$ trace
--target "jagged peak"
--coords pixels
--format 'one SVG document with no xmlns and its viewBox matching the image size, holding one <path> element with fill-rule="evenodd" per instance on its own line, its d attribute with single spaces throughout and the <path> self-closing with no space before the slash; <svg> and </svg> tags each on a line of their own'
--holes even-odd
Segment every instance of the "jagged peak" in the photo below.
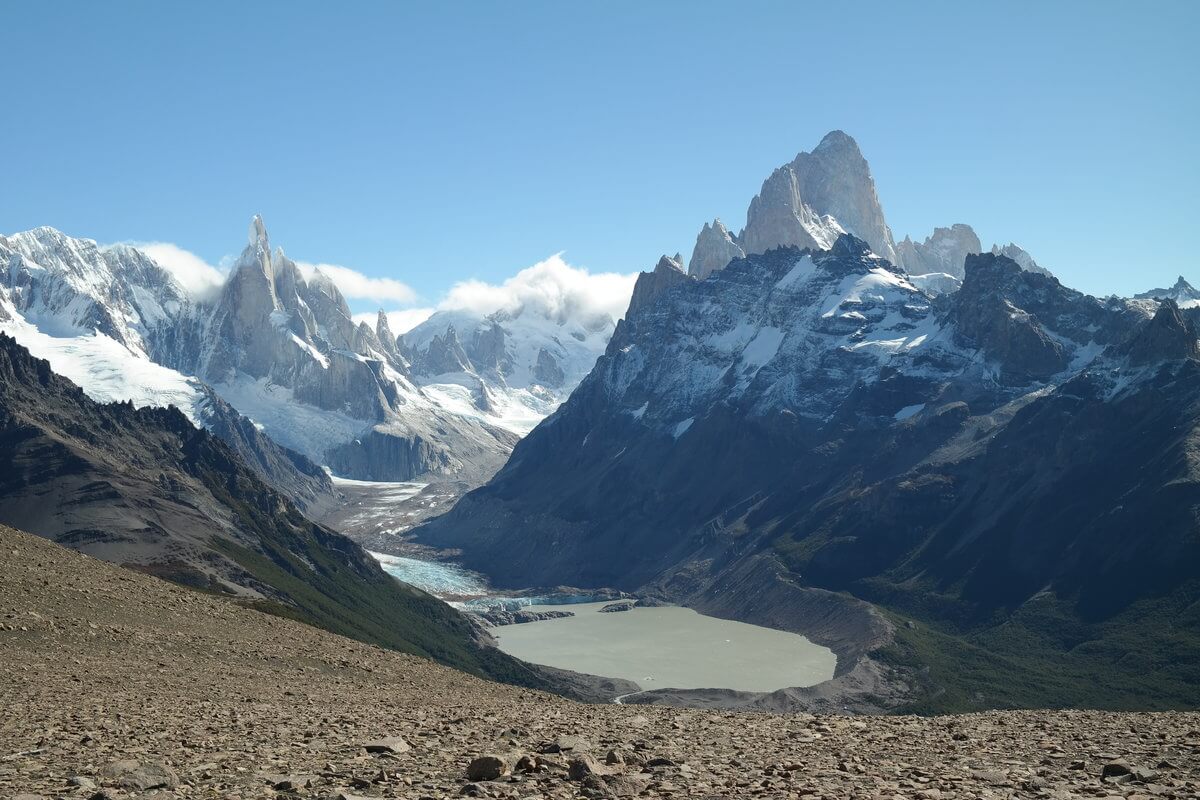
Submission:
<svg viewBox="0 0 1200 800">
<path fill-rule="evenodd" d="M 336 299 L 341 297 L 340 292 L 332 278 L 325 273 L 318 266 L 313 272 L 307 282 L 310 287 L 325 294 L 330 297 Z"/>
<path fill-rule="evenodd" d="M 824 136 L 813 151 L 814 155 L 819 152 L 843 151 L 861 156 L 861 151 L 855 139 L 840 129 L 835 129 Z"/>
<path fill-rule="evenodd" d="M 1138 327 L 1121 350 L 1132 366 L 1142 366 L 1172 360 L 1200 358 L 1200 344 L 1197 340 L 1197 332 L 1184 317 L 1177 303 L 1169 298 L 1162 301 L 1153 317 Z"/>
<path fill-rule="evenodd" d="M 863 240 L 849 233 L 843 233 L 838 236 L 829 252 L 834 256 L 840 258 L 847 257 L 859 258 L 873 254 L 870 245 Z"/>
<path fill-rule="evenodd" d="M 265 252 L 269 252 L 269 241 L 265 225 L 261 216 L 257 214 L 252 219 L 249 227 L 248 238 L 248 245 L 251 247 L 261 247 Z"/>
<path fill-rule="evenodd" d="M 971 254 L 967 255 L 964 264 L 964 273 L 963 284 L 964 288 L 983 281 L 993 281 L 1000 276 L 1014 276 L 1022 272 L 1021 266 L 1013 259 L 998 252 L 994 252 Z"/>
<path fill-rule="evenodd" d="M 671 270 L 682 273 L 686 272 L 682 265 L 680 256 L 670 257 L 664 254 L 660 258 L 655 267 L 654 272 L 659 272 L 663 270 Z"/>
</svg>

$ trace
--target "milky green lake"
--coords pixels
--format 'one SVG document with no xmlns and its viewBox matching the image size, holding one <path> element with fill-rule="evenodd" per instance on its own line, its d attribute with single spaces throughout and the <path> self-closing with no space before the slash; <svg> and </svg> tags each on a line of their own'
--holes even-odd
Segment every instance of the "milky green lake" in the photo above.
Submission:
<svg viewBox="0 0 1200 800">
<path fill-rule="evenodd" d="M 720 688 L 764 692 L 785 688 L 810 686 L 832 678 L 837 659 L 831 651 L 796 634 L 705 616 L 684 607 L 636 608 L 625 612 L 599 613 L 605 602 L 568 605 L 530 606 L 531 611 L 564 610 L 575 612 L 573 617 L 497 627 L 491 630 L 503 651 L 528 662 L 636 682 L 643 690 L 659 688 Z"/>
</svg>

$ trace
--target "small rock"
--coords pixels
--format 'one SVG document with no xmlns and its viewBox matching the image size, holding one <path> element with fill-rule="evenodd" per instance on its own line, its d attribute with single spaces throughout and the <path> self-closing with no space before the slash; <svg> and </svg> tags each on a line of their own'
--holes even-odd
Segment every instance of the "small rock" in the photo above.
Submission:
<svg viewBox="0 0 1200 800">
<path fill-rule="evenodd" d="M 1131 767 L 1126 761 L 1111 761 L 1103 766 L 1101 770 L 1101 780 L 1107 780 L 1114 779 L 1123 776 L 1127 776 L 1131 774 Z"/>
<path fill-rule="evenodd" d="M 588 749 L 589 745 L 582 737 L 571 735 L 559 737 L 555 740 L 543 746 L 540 750 L 541 753 L 547 754 L 571 752 Z"/>
<path fill-rule="evenodd" d="M 303 788 L 310 788 L 312 785 L 312 779 L 304 776 L 289 776 L 281 779 L 272 784 L 272 788 L 278 791 L 297 791 Z"/>
<path fill-rule="evenodd" d="M 364 749 L 369 753 L 388 753 L 397 754 L 407 752 L 413 748 L 400 736 L 394 736 L 392 737 L 387 737 L 364 744 Z"/>
<path fill-rule="evenodd" d="M 95 790 L 98 786 L 91 778 L 83 776 L 74 776 L 68 779 L 68 784 L 85 790 Z"/>
<path fill-rule="evenodd" d="M 1140 783 L 1153 783 L 1158 779 L 1159 775 L 1157 771 L 1144 766 L 1134 766 L 1131 771 L 1132 781 Z"/>
</svg>

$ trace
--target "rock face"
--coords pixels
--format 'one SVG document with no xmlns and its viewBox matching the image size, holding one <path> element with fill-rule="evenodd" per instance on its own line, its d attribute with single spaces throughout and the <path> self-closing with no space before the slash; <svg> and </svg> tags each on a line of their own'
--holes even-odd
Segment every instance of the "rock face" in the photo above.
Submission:
<svg viewBox="0 0 1200 800">
<path fill-rule="evenodd" d="M 906 237 L 897 247 L 899 262 L 912 275 L 924 275 L 934 273 L 946 274 L 961 280 L 963 276 L 966 256 L 983 252 L 982 244 L 970 225 L 959 223 L 947 228 L 937 227 L 923 242 L 917 243 Z"/>
<path fill-rule="evenodd" d="M 761 253 L 774 247 L 793 246 L 804 248 L 827 249 L 843 230 L 833 217 L 819 214 L 803 200 L 799 178 L 791 164 L 777 169 L 764 183 L 760 192 L 751 202 L 747 217 L 747 225 L 739 238 L 745 250 L 750 253 Z"/>
<path fill-rule="evenodd" d="M 710 274 L 723 268 L 733 260 L 744 257 L 745 253 L 719 218 L 710 223 L 706 223 L 698 235 L 688 267 L 688 275 L 700 280 L 707 278 Z"/>
<path fill-rule="evenodd" d="M 771 619 L 822 641 L 811 591 L 846 592 L 935 623 L 948 619 L 985 637 L 999 618 L 1018 626 L 1040 614 L 1060 613 L 1080 623 L 1081 636 L 1102 638 L 1109 627 L 1143 625 L 1135 600 L 1188 589 L 1197 579 L 1180 565 L 1200 559 L 1190 498 L 1200 495 L 1200 477 L 1184 454 L 1200 403 L 1200 369 L 1191 335 L 1168 306 L 1151 322 L 1142 301 L 1096 300 L 993 253 L 968 257 L 961 290 L 933 301 L 863 241 L 843 235 L 828 252 L 779 249 L 741 259 L 703 281 L 674 279 L 670 290 L 640 296 L 594 369 L 563 407 L 522 441 L 497 477 L 417 532 L 432 545 L 463 548 L 467 563 L 503 587 L 565 583 L 663 595 L 743 619 L 768 615 L 768 607 L 814 610 Z M 1022 656 L 1054 662 L 1061 654 L 1048 644 Z M 1169 624 L 1146 622 L 1146 636 L 1169 636 Z M 1125 681 L 1142 680 L 1120 663 L 1104 662 Z M 923 605 L 929 592 L 945 598 L 944 607 Z M 1155 518 L 1154 534 L 1137 519 Z"/>
<path fill-rule="evenodd" d="M 630 313 L 635 313 L 641 309 L 653 304 L 660 297 L 675 287 L 688 281 L 688 276 L 679 262 L 663 254 L 651 272 L 640 274 L 630 300 Z"/>
<path fill-rule="evenodd" d="M 886 224 L 868 165 L 854 140 L 844 132 L 834 131 L 825 136 L 811 153 L 801 152 L 793 160 L 773 171 L 749 205 L 746 227 L 736 236 L 732 236 L 719 219 L 705 225 L 698 236 L 688 273 L 701 281 L 746 254 L 760 254 L 777 247 L 793 246 L 803 249 L 828 250 L 842 233 L 849 232 L 864 240 L 880 255 L 895 261 L 896 253 L 892 235 Z"/>
<path fill-rule="evenodd" d="M 892 234 L 886 223 L 868 164 L 854 139 L 841 131 L 833 131 L 825 136 L 812 153 L 800 153 L 791 163 L 807 203 L 819 214 L 833 217 L 843 230 L 868 243 L 873 252 L 892 262 L 896 261 Z"/>
<path fill-rule="evenodd" d="M 331 280 L 318 270 L 306 278 L 298 265 L 278 249 L 272 251 L 262 219 L 253 218 L 247 244 L 216 298 L 190 296 L 169 273 L 140 251 L 122 245 L 106 248 L 44 228 L 0 239 L 0 324 L 28 345 L 39 347 L 57 369 L 69 371 L 88 391 L 108 399 L 134 399 L 154 405 L 179 404 L 194 422 L 208 424 L 212 396 L 254 420 L 269 437 L 317 463 L 333 464 L 355 479 L 407 480 L 421 474 L 448 475 L 474 482 L 490 474 L 502 463 L 516 438 L 513 433 L 442 402 L 445 398 L 422 391 L 383 314 L 374 327 L 354 324 L 346 301 Z M 455 367 L 453 341 L 430 357 Z M 112 377 L 132 372 L 144 373 L 122 385 Z M 552 353 L 548 350 L 542 373 L 552 374 Z M 174 386 L 169 394 L 153 384 L 157 379 Z"/>
<path fill-rule="evenodd" d="M 1167 361 L 1200 359 L 1200 345 L 1197 341 L 1197 332 L 1193 325 L 1185 320 L 1174 300 L 1168 299 L 1163 301 L 1152 319 L 1138 330 L 1120 350 L 1132 367 L 1147 367 Z"/>
<path fill-rule="evenodd" d="M 908 271 L 914 284 L 931 294 L 948 294 L 956 291 L 963 277 L 965 256 L 983 252 L 983 246 L 971 226 L 960 223 L 937 229 L 921 243 L 907 237 L 897 245 L 883 214 L 869 166 L 853 138 L 841 131 L 833 131 L 810 153 L 800 152 L 793 161 L 775 170 L 750 204 L 746 227 L 734 237 L 719 220 L 704 225 L 697 239 L 687 273 L 701 281 L 746 254 L 760 254 L 780 246 L 828 250 L 842 233 L 849 233 L 866 242 L 873 252 Z M 992 247 L 992 252 L 1010 258 L 1027 270 L 1049 275 L 1027 252 L 1014 244 Z"/>
<path fill-rule="evenodd" d="M 993 245 L 991 252 L 997 255 L 1002 255 L 1014 261 L 1025 270 L 1049 276 L 1051 272 L 1038 264 L 1028 252 L 1015 244 L 1011 243 L 1003 246 Z"/>
</svg>

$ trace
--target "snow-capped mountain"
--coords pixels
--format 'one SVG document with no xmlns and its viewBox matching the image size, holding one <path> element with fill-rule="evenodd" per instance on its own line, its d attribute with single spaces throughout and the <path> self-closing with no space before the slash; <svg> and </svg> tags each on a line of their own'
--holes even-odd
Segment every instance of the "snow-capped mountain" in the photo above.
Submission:
<svg viewBox="0 0 1200 800">
<path fill-rule="evenodd" d="M 197 424 L 210 424 L 214 395 L 251 419 L 274 440 L 311 460 L 351 477 L 378 480 L 405 480 L 425 472 L 477 479 L 500 466 L 516 439 L 514 433 L 445 407 L 408 377 L 410 368 L 382 314 L 376 328 L 354 324 L 346 302 L 331 280 L 319 272 L 307 279 L 281 249 L 272 252 L 264 225 L 255 217 L 247 245 L 215 300 L 192 298 L 170 274 L 138 249 L 122 245 L 104 248 L 45 227 L 0 239 L 0 326 L 97 399 L 178 406 Z"/>
<path fill-rule="evenodd" d="M 1154 289 L 1135 295 L 1137 299 L 1165 300 L 1170 299 L 1182 308 L 1190 309 L 1200 307 L 1200 291 L 1193 287 L 1183 276 L 1179 276 L 1175 284 L 1169 288 Z"/>
<path fill-rule="evenodd" d="M 1200 496 L 1194 437 L 1200 422 L 1200 344 L 1174 301 L 1095 299 L 997 254 L 968 254 L 960 290 L 933 298 L 862 240 L 844 235 L 828 251 L 787 247 L 745 257 L 699 281 L 667 258 L 640 278 L 629 310 L 599 362 L 565 403 L 518 444 L 506 466 L 485 486 L 464 496 L 451 512 L 416 529 L 418 541 L 462 551 L 465 565 L 485 572 L 495 585 L 607 586 L 659 597 L 710 613 L 795 630 L 839 649 L 839 674 L 861 686 L 891 667 L 865 667 L 852 641 L 875 636 L 860 603 L 881 604 L 919 630 L 940 625 L 967 635 L 997 627 L 1015 649 L 1000 656 L 1059 658 L 1063 650 L 1044 632 L 1065 625 L 1071 643 L 1105 637 L 1105 623 L 1155 597 L 1195 598 L 1200 550 L 1195 512 Z M 1160 622 L 1151 618 L 1137 629 L 1170 638 Z"/>
<path fill-rule="evenodd" d="M 441 310 L 400 338 L 400 350 L 410 359 L 412 379 L 445 407 L 523 435 L 554 410 L 581 381 L 604 350 L 616 324 L 608 314 L 591 319 L 574 316 L 553 317 L 532 306 L 483 314 L 469 310 Z"/>
<path fill-rule="evenodd" d="M 826 135 L 812 153 L 800 152 L 793 161 L 775 170 L 749 205 L 746 228 L 734 236 L 719 219 L 705 224 L 698 235 L 688 267 L 688 274 L 702 280 L 736 259 L 782 246 L 829 250 L 840 234 L 848 232 L 867 242 L 873 252 L 907 271 L 913 284 L 936 295 L 956 291 L 962 280 L 965 256 L 985 251 L 972 226 L 959 223 L 948 228 L 938 227 L 920 243 L 907 237 L 897 244 L 887 224 L 868 165 L 854 139 L 840 130 Z M 1009 257 L 1028 270 L 1049 274 L 1018 246 L 1011 244 L 990 251 Z"/>
</svg>

